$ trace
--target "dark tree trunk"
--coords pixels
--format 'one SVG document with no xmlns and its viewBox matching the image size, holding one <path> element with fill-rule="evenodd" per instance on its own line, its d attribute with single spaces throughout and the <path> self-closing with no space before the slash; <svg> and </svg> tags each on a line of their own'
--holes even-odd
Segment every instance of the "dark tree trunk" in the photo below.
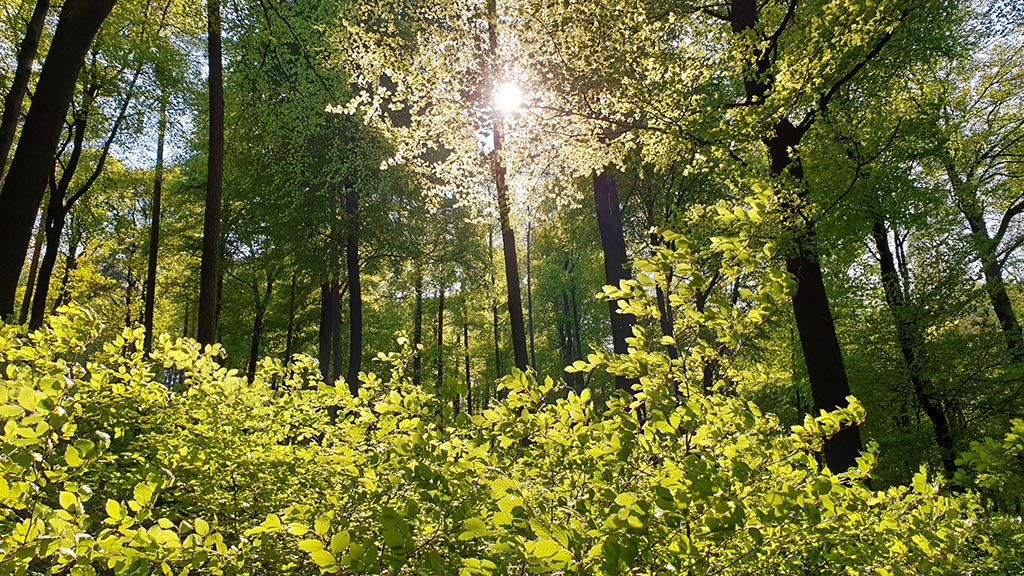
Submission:
<svg viewBox="0 0 1024 576">
<path fill-rule="evenodd" d="M 893 317 L 901 353 L 909 372 L 916 399 L 934 427 L 946 478 L 952 480 L 957 469 L 956 462 L 955 440 L 945 412 L 931 382 L 924 373 L 926 363 L 923 334 L 917 320 L 915 312 L 911 309 L 901 282 L 894 257 L 890 248 L 885 223 L 876 216 L 873 221 L 872 235 L 879 254 L 881 279 L 887 304 Z"/>
<path fill-rule="evenodd" d="M 215 343 L 218 311 L 218 292 L 221 245 L 220 236 L 224 150 L 224 105 L 220 7 L 219 0 L 207 0 L 209 114 L 209 139 L 207 181 L 200 280 L 198 340 L 202 345 Z"/>
<path fill-rule="evenodd" d="M 332 325 L 331 316 L 332 307 L 331 298 L 331 286 L 330 282 L 323 282 L 320 287 L 321 303 L 318 336 L 318 360 L 321 376 L 326 380 L 330 380 L 331 340 Z"/>
<path fill-rule="evenodd" d="M 284 358 L 286 363 L 291 363 L 293 352 L 294 326 L 294 322 L 296 313 L 295 304 L 297 285 L 297 275 L 293 272 L 291 280 L 288 318 L 286 336 L 286 342 Z"/>
<path fill-rule="evenodd" d="M 445 288 L 443 284 L 438 286 L 438 303 L 437 326 L 436 337 L 438 354 L 437 365 L 437 377 L 435 390 L 439 392 L 442 388 L 443 384 L 443 362 L 444 354 L 443 343 L 443 338 L 445 299 Z"/>
<path fill-rule="evenodd" d="M 358 376 L 361 370 L 363 317 L 362 310 L 360 273 L 361 274 L 358 249 L 358 236 L 359 232 L 358 213 L 358 191 L 354 188 L 350 188 L 345 195 L 345 206 L 348 225 L 346 248 L 346 266 L 348 278 L 349 296 L 349 319 L 350 337 L 349 341 L 350 349 L 348 369 L 346 379 L 350 390 L 354 396 L 359 386 Z"/>
<path fill-rule="evenodd" d="M 156 162 L 151 212 L 150 241 L 148 255 L 146 287 L 143 322 L 145 331 L 144 350 L 148 355 L 152 348 L 156 282 L 160 229 L 161 207 L 164 161 L 164 149 L 167 121 L 167 98 L 162 95 L 160 105 Z"/>
<path fill-rule="evenodd" d="M 17 57 L 17 65 L 11 86 L 5 98 L 3 115 L 0 124 L 0 174 L 3 174 L 15 136 L 22 109 L 22 105 L 24 98 L 27 93 L 33 64 L 38 51 L 38 47 L 49 6 L 49 0 L 37 0 L 34 10 L 29 20 L 25 35 L 20 45 Z"/>
<path fill-rule="evenodd" d="M 55 151 L 85 55 L 98 29 L 117 0 L 66 0 L 63 4 L 47 58 L 43 65 L 40 76 L 14 157 L 0 193 L 0 320 L 13 313 L 15 294 L 38 210 L 52 169 Z"/>
<path fill-rule="evenodd" d="M 529 336 L 530 366 L 536 371 L 536 359 L 533 318 L 532 283 L 531 264 L 531 250 L 532 222 L 528 224 L 527 235 L 526 273 L 527 279 L 527 294 L 528 326 Z"/>
<path fill-rule="evenodd" d="M 24 324 L 28 319 L 42 252 L 43 245 L 45 242 L 48 212 L 45 206 L 41 213 L 28 276 L 19 317 L 19 323 Z"/>
<path fill-rule="evenodd" d="M 414 346 L 413 359 L 413 384 L 417 387 L 421 386 L 422 380 L 422 354 L 420 348 L 422 344 L 423 312 L 423 282 L 422 273 L 417 270 L 415 281 L 415 302 L 414 319 L 413 342 Z"/>
<path fill-rule="evenodd" d="M 796 280 L 797 290 L 792 299 L 795 318 L 808 373 L 815 410 L 832 410 L 846 406 L 850 390 L 814 240 L 813 223 L 802 223 L 795 212 L 792 216 L 793 226 L 800 228 L 786 262 L 787 269 Z M 780 119 L 762 140 L 769 152 L 771 173 L 777 177 L 785 175 L 803 184 L 804 174 L 796 153 L 804 135 L 813 121 L 813 116 L 797 127 L 787 118 Z M 753 43 L 754 51 L 750 54 L 744 83 L 747 105 L 757 105 L 763 103 L 770 90 L 773 51 Z M 849 425 L 825 441 L 823 453 L 827 466 L 834 471 L 841 472 L 855 466 L 861 447 L 858 425 Z M 744 34 L 757 27 L 759 16 L 756 0 L 731 0 L 729 18 L 733 33 Z M 806 197 L 806 188 L 801 186 L 799 194 Z M 828 103 L 824 96 L 820 107 Z"/>
<path fill-rule="evenodd" d="M 466 391 L 466 411 L 469 415 L 473 413 L 471 376 L 469 339 L 469 327 L 468 323 L 464 323 L 463 327 L 464 365 L 464 371 Z"/>
<path fill-rule="evenodd" d="M 627 267 L 627 257 L 617 187 L 609 169 L 607 168 L 593 176 L 593 185 L 596 214 L 603 249 L 606 284 L 618 287 L 621 280 L 628 280 L 632 273 Z M 627 338 L 632 337 L 632 329 L 636 322 L 636 316 L 618 313 L 618 302 L 608 301 L 613 340 L 613 347 L 616 354 L 628 354 Z M 632 393 L 636 380 L 622 376 L 616 376 L 616 388 Z"/>
<path fill-rule="evenodd" d="M 37 329 L 41 327 L 46 314 L 46 304 L 49 288 L 59 251 L 60 240 L 64 226 L 65 215 L 63 210 L 50 210 L 46 227 L 46 248 L 41 262 L 32 304 L 32 311 L 29 323 L 29 329 Z M 69 246 L 69 266 L 74 250 L 75 246 Z"/>
<path fill-rule="evenodd" d="M 332 382 L 337 381 L 341 376 L 342 369 L 341 336 L 341 301 L 340 282 L 336 280 L 331 285 L 330 297 L 331 299 L 330 321 L 331 331 L 331 366 Z"/>
<path fill-rule="evenodd" d="M 264 324 L 264 317 L 267 310 L 272 292 L 274 280 L 274 275 L 268 273 L 265 291 L 261 299 L 257 287 L 253 285 L 255 309 L 254 321 L 250 344 L 250 350 L 247 374 L 248 379 L 250 383 L 254 381 L 255 377 L 256 368 L 259 358 L 259 350 Z"/>
</svg>

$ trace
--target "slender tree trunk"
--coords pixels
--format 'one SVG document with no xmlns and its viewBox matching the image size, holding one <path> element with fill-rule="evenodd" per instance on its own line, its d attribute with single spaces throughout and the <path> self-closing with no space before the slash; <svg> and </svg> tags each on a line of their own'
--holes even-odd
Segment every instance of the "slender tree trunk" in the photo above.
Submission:
<svg viewBox="0 0 1024 576">
<path fill-rule="evenodd" d="M 464 365 L 464 371 L 466 391 L 466 412 L 473 415 L 472 393 L 470 355 L 469 340 L 469 324 L 464 322 L 463 327 Z"/>
<path fill-rule="evenodd" d="M 603 249 L 606 284 L 618 287 L 621 280 L 630 279 L 631 273 L 627 266 L 627 256 L 620 211 L 617 187 L 609 169 L 607 168 L 593 177 L 593 186 L 597 220 Z M 636 316 L 618 313 L 618 301 L 608 301 L 613 340 L 613 347 L 616 354 L 628 354 L 627 338 L 632 337 L 632 329 L 636 322 Z M 616 375 L 616 388 L 632 393 L 636 380 Z"/>
<path fill-rule="evenodd" d="M 250 344 L 250 350 L 247 374 L 248 379 L 250 383 L 254 381 L 255 377 L 256 368 L 259 358 L 259 350 L 264 324 L 264 318 L 272 293 L 274 278 L 273 274 L 268 273 L 265 291 L 261 299 L 259 294 L 254 285 L 255 307 L 255 312 L 254 321 Z"/>
<path fill-rule="evenodd" d="M 46 304 L 49 288 L 59 251 L 59 246 L 64 224 L 65 215 L 62 210 L 50 210 L 46 230 L 46 246 L 43 258 L 41 262 L 32 304 L 32 311 L 28 327 L 33 330 L 41 327 L 46 314 Z M 75 247 L 69 246 L 69 252 L 73 251 Z"/>
<path fill-rule="evenodd" d="M 872 234 L 879 256 L 881 279 L 887 304 L 893 317 L 902 356 L 910 373 L 910 378 L 916 399 L 934 427 L 946 478 L 952 479 L 957 469 L 956 462 L 955 440 L 945 412 L 931 382 L 924 373 L 925 360 L 924 338 L 914 312 L 909 305 L 904 288 L 901 284 L 894 257 L 889 245 L 888 234 L 884 223 L 877 215 L 873 220 Z"/>
<path fill-rule="evenodd" d="M 527 232 L 527 252 L 526 256 L 527 278 L 527 300 L 529 341 L 530 353 L 530 366 L 536 371 L 536 359 L 533 316 L 532 283 L 531 266 L 532 222 L 529 222 Z"/>
<path fill-rule="evenodd" d="M 348 370 L 346 378 L 351 392 L 355 395 L 359 386 L 358 376 L 361 370 L 362 352 L 362 337 L 363 323 L 360 276 L 361 272 L 358 251 L 358 236 L 359 232 L 358 211 L 358 191 L 352 186 L 345 195 L 345 204 L 348 226 L 346 249 L 346 267 L 348 276 L 349 294 L 349 305 L 350 349 Z"/>
<path fill-rule="evenodd" d="M 294 323 L 296 312 L 295 307 L 295 303 L 297 287 L 297 275 L 293 272 L 291 280 L 289 303 L 289 309 L 286 336 L 285 354 L 284 355 L 286 363 L 291 363 L 293 354 Z"/>
<path fill-rule="evenodd" d="M 496 279 L 494 271 L 494 267 L 493 248 L 494 244 L 493 239 L 493 231 L 489 229 L 489 250 L 490 276 L 492 292 L 491 302 L 495 363 L 495 379 L 500 379 L 503 375 L 501 363 L 500 336 L 498 310 L 497 302 L 494 296 L 496 289 Z"/>
<path fill-rule="evenodd" d="M 323 282 L 320 287 L 321 304 L 320 309 L 320 315 L 318 335 L 318 359 L 321 376 L 326 380 L 330 380 L 331 340 L 332 327 L 331 314 L 332 309 L 331 296 L 331 286 L 330 282 Z"/>
<path fill-rule="evenodd" d="M 32 297 L 34 290 L 42 252 L 43 245 L 45 241 L 48 208 L 44 206 L 40 218 L 28 276 L 19 317 L 19 323 L 23 324 L 28 320 L 31 307 Z"/>
<path fill-rule="evenodd" d="M 330 306 L 331 346 L 332 382 L 337 381 L 341 376 L 342 371 L 341 334 L 341 303 L 340 282 L 336 280 L 331 284 L 330 296 L 331 300 Z"/>
<path fill-rule="evenodd" d="M 436 386 L 435 390 L 440 391 L 443 385 L 443 360 L 444 356 L 443 341 L 445 298 L 445 288 L 443 284 L 439 284 L 438 289 L 438 303 L 437 326 L 437 345 L 438 353 Z"/>
<path fill-rule="evenodd" d="M 167 96 L 161 96 L 158 126 L 158 135 L 156 161 L 151 211 L 150 240 L 149 246 L 143 323 L 145 331 L 144 350 L 147 354 L 152 350 L 156 281 L 159 245 L 162 191 L 164 163 L 164 149 L 167 121 Z"/>
<path fill-rule="evenodd" d="M 44 62 L 23 130 L 0 194 L 0 320 L 14 312 L 14 299 L 36 216 L 53 166 L 53 159 L 84 58 L 94 36 L 114 5 L 116 0 L 66 0 L 63 4 L 47 58 Z"/>
<path fill-rule="evenodd" d="M 207 0 L 209 115 L 209 142 L 206 199 L 205 203 L 202 256 L 200 274 L 199 319 L 198 341 L 203 344 L 213 344 L 216 338 L 218 303 L 218 291 L 221 245 L 220 236 L 224 147 L 224 106 L 221 34 L 220 0 Z"/>
<path fill-rule="evenodd" d="M 509 318 L 513 349 L 514 364 L 520 371 L 526 371 L 529 363 L 528 358 L 516 245 L 514 232 L 511 226 L 510 211 L 511 205 L 506 176 L 506 169 L 502 155 L 503 141 L 503 128 L 500 116 L 493 108 L 491 114 L 494 147 L 492 159 L 494 176 L 498 199 L 499 213 L 507 288 Z M 497 32 L 498 19 L 496 5 L 496 0 L 488 0 L 487 6 L 488 18 L 488 37 L 491 60 L 491 79 L 496 82 L 499 75 L 497 60 L 498 39 Z"/>
<path fill-rule="evenodd" d="M 17 59 L 17 64 L 12 84 L 5 98 L 3 115 L 0 124 L 0 175 L 3 174 L 15 136 L 22 109 L 22 104 L 28 89 L 31 73 L 49 6 L 49 0 L 37 0 L 34 10 L 29 20 L 25 35 L 19 48 Z"/>
<path fill-rule="evenodd" d="M 421 351 L 422 339 L 423 317 L 423 280 L 421 272 L 418 269 L 416 273 L 415 284 L 414 337 L 413 338 L 414 347 L 413 366 L 413 385 L 420 388 L 422 381 L 422 355 Z"/>
</svg>

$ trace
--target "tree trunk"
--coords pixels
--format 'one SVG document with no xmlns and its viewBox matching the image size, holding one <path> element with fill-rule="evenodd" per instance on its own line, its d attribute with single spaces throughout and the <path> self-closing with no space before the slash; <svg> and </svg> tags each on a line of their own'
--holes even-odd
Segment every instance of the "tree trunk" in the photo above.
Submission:
<svg viewBox="0 0 1024 576">
<path fill-rule="evenodd" d="M 596 214 L 604 257 L 605 279 L 606 284 L 618 287 L 621 280 L 628 280 L 632 274 L 627 267 L 627 256 L 620 211 L 617 187 L 608 167 L 593 176 L 593 185 Z M 632 337 L 632 329 L 636 322 L 636 316 L 618 313 L 618 302 L 608 301 L 613 340 L 613 349 L 616 354 L 628 354 L 628 346 L 626 339 Z M 616 387 L 632 394 L 636 380 L 622 376 L 616 376 Z"/>
<path fill-rule="evenodd" d="M 66 0 L 63 4 L 55 31 L 10 168 L 0 192 L 0 320 L 14 312 L 14 298 L 34 224 L 48 179 L 52 173 L 54 155 L 85 55 L 98 29 L 117 0 Z"/>
<path fill-rule="evenodd" d="M 463 323 L 464 367 L 464 371 L 466 391 L 466 410 L 467 414 L 473 414 L 472 397 L 471 372 L 469 341 L 469 327 L 468 323 Z"/>
<path fill-rule="evenodd" d="M 289 301 L 289 307 L 286 337 L 286 342 L 284 358 L 286 363 L 291 363 L 293 352 L 294 324 L 295 316 L 296 312 L 295 308 L 295 304 L 297 285 L 297 275 L 293 272 L 291 281 Z"/>
<path fill-rule="evenodd" d="M 17 55 L 17 64 L 12 84 L 5 98 L 3 115 L 0 124 L 0 175 L 2 175 L 7 163 L 16 132 L 22 109 L 22 104 L 28 89 L 33 64 L 38 51 L 38 47 L 49 6 L 49 0 L 37 0 Z"/>
<path fill-rule="evenodd" d="M 337 381 L 341 376 L 342 357 L 341 350 L 341 303 L 340 282 L 336 280 L 331 285 L 330 295 L 331 301 L 330 305 L 331 361 L 331 366 L 332 382 Z"/>
<path fill-rule="evenodd" d="M 421 271 L 417 270 L 415 281 L 415 300 L 413 340 L 414 347 L 413 366 L 413 385 L 420 388 L 422 381 L 422 355 L 421 351 L 422 339 L 423 315 L 423 280 Z"/>
<path fill-rule="evenodd" d="M 360 273 L 361 274 L 358 250 L 358 236 L 359 232 L 358 211 L 358 191 L 352 186 L 345 195 L 345 207 L 348 220 L 348 227 L 346 247 L 346 266 L 348 278 L 349 294 L 349 305 L 350 349 L 348 369 L 346 379 L 350 390 L 354 396 L 359 386 L 358 376 L 361 370 L 363 317 L 362 310 Z"/>
<path fill-rule="evenodd" d="M 526 256 L 527 296 L 528 326 L 529 336 L 530 366 L 536 371 L 536 359 L 533 316 L 532 285 L 531 262 L 532 222 L 529 222 L 527 232 L 527 252 Z"/>
<path fill-rule="evenodd" d="M 218 291 L 220 260 L 220 236 L 224 148 L 224 105 L 220 7 L 219 0 L 207 0 L 209 91 L 209 139 L 207 181 L 200 280 L 198 341 L 202 344 L 215 343 L 218 311 Z"/>
<path fill-rule="evenodd" d="M 442 283 L 438 285 L 438 301 L 437 330 L 436 334 L 438 355 L 437 364 L 437 377 L 435 390 L 439 393 L 443 386 L 443 359 L 444 357 L 443 344 L 444 310 L 445 306 L 445 288 Z"/>
<path fill-rule="evenodd" d="M 877 215 L 873 220 L 872 234 L 879 256 L 881 279 L 887 304 L 893 317 L 902 356 L 909 371 L 911 383 L 917 400 L 934 427 L 946 478 L 951 480 L 957 471 L 955 441 L 940 399 L 936 396 L 933 385 L 924 373 L 925 360 L 924 338 L 915 314 L 908 302 L 904 288 L 901 284 L 894 257 L 889 245 L 888 234 L 884 223 Z"/>
<path fill-rule="evenodd" d="M 46 314 L 46 304 L 49 288 L 59 251 L 59 245 L 64 225 L 65 213 L 61 210 L 49 210 L 49 214 L 46 229 L 46 248 L 41 262 L 32 304 L 32 311 L 28 327 L 33 330 L 41 327 Z M 69 246 L 69 255 L 75 247 Z"/>
<path fill-rule="evenodd" d="M 144 351 L 148 354 L 152 348 L 156 282 L 160 228 L 162 190 L 164 163 L 164 149 L 167 121 L 167 96 L 161 96 L 158 127 L 158 138 L 151 212 L 150 241 L 149 245 L 144 313 Z"/>
<path fill-rule="evenodd" d="M 800 223 L 800 215 L 793 213 L 793 227 L 801 226 L 786 262 L 787 269 L 796 280 L 797 290 L 792 299 L 795 318 L 808 373 L 815 410 L 831 410 L 846 406 L 850 390 L 814 240 L 813 223 Z M 781 118 L 761 140 L 768 150 L 772 175 L 778 177 L 785 175 L 799 183 L 804 184 L 804 171 L 795 153 L 814 118 L 810 117 L 798 127 L 787 118 Z M 754 48 L 748 59 L 749 70 L 745 73 L 744 86 L 747 104 L 759 105 L 765 101 L 773 78 L 771 68 L 773 52 L 758 44 L 751 44 Z M 861 447 L 858 425 L 849 425 L 825 441 L 823 452 L 827 466 L 834 471 L 841 472 L 855 466 Z M 756 0 L 730 0 L 729 23 L 734 34 L 744 34 L 758 27 L 759 17 Z M 801 186 L 798 192 L 803 199 L 806 195 L 806 186 Z"/>
<path fill-rule="evenodd" d="M 495 380 L 499 379 L 503 376 L 501 362 L 500 337 L 498 310 L 497 302 L 494 295 L 496 290 L 496 279 L 494 271 L 493 244 L 493 231 L 489 229 L 489 252 L 490 274 L 492 293 L 491 303 L 492 313 L 493 332 L 495 363 Z"/>
<path fill-rule="evenodd" d="M 254 382 L 256 369 L 259 358 L 259 351 L 261 338 L 263 330 L 264 317 L 269 303 L 272 292 L 274 280 L 274 275 L 268 273 L 265 292 L 262 298 L 255 286 L 253 286 L 255 299 L 255 312 L 253 328 L 251 338 L 249 359 L 247 372 L 247 376 L 250 383 Z"/>
<path fill-rule="evenodd" d="M 38 272 L 43 245 L 45 241 L 48 208 L 44 206 L 40 218 L 28 276 L 19 317 L 19 323 L 23 324 L 28 320 L 31 307 L 32 297 Z"/>
<path fill-rule="evenodd" d="M 331 303 L 331 286 L 330 282 L 323 282 L 320 287 L 321 300 L 318 336 L 318 359 L 321 376 L 326 381 L 330 380 L 331 341 L 332 324 L 331 319 L 332 304 Z"/>
</svg>

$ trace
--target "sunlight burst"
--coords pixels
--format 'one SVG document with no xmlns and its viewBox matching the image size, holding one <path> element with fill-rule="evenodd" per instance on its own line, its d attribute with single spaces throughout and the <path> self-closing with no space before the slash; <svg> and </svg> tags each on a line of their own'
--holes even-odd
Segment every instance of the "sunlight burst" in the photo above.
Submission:
<svg viewBox="0 0 1024 576">
<path fill-rule="evenodd" d="M 496 87 L 494 94 L 494 107 L 501 112 L 506 113 L 514 112 L 518 110 L 522 103 L 523 97 L 521 90 L 515 83 L 509 82 L 504 82 Z"/>
</svg>

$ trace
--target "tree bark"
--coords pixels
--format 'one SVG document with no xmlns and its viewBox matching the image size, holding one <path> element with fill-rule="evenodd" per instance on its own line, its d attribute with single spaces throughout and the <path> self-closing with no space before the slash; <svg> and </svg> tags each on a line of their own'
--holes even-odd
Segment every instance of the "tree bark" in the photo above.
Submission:
<svg viewBox="0 0 1024 576">
<path fill-rule="evenodd" d="M 152 348 L 156 282 L 160 229 L 162 191 L 164 164 L 164 149 L 167 121 L 167 97 L 162 95 L 160 105 L 158 128 L 158 137 L 151 211 L 150 240 L 148 254 L 146 289 L 144 309 L 144 351 L 148 354 Z"/>
<path fill-rule="evenodd" d="M 909 372 L 916 399 L 934 427 L 946 478 L 952 480 L 957 469 L 956 462 L 955 440 L 944 408 L 924 370 L 926 363 L 923 335 L 915 314 L 909 305 L 888 240 L 888 233 L 884 223 L 877 215 L 873 220 L 872 236 L 879 254 L 880 274 L 886 301 L 893 318 L 901 353 Z"/>
<path fill-rule="evenodd" d="M 630 279 L 631 273 L 627 266 L 627 257 L 617 187 L 608 167 L 593 176 L 593 187 L 597 221 L 601 239 L 604 262 L 606 284 L 618 287 L 621 280 Z M 628 354 L 627 338 L 632 337 L 632 329 L 636 322 L 634 315 L 618 313 L 618 304 L 615 300 L 608 302 L 613 341 L 613 349 L 616 354 Z M 632 394 L 636 380 L 622 376 L 616 376 L 616 387 Z"/>
<path fill-rule="evenodd" d="M 359 381 L 358 376 L 361 370 L 363 317 L 362 310 L 360 273 L 361 274 L 358 249 L 359 224 L 358 219 L 358 191 L 352 186 L 345 194 L 345 206 L 348 223 L 348 227 L 346 247 L 346 266 L 348 278 L 349 294 L 349 323 L 350 335 L 349 344 L 350 348 L 348 369 L 346 379 L 350 390 L 354 396 L 359 388 Z"/>
<path fill-rule="evenodd" d="M 341 303 L 340 282 L 336 280 L 331 283 L 330 298 L 330 327 L 331 349 L 331 365 L 332 383 L 341 378 L 342 357 L 341 348 Z"/>
<path fill-rule="evenodd" d="M 48 55 L 44 63 L 19 142 L 0 194 L 0 320 L 13 313 L 15 294 L 38 210 L 52 169 L 54 155 L 67 112 L 73 96 L 79 71 L 83 64 L 85 55 L 98 29 L 117 0 L 66 0 L 63 5 Z"/>
<path fill-rule="evenodd" d="M 49 217 L 46 229 L 46 248 L 41 262 L 32 304 L 32 311 L 28 327 L 33 330 L 40 328 L 46 315 L 46 303 L 48 291 L 59 250 L 61 236 L 64 226 L 64 219 L 65 215 L 61 210 Z M 74 247 L 69 246 L 69 252 L 73 251 Z"/>
<path fill-rule="evenodd" d="M 489 264 L 492 293 L 491 304 L 495 362 L 495 380 L 500 379 L 503 375 L 501 363 L 500 336 L 498 310 L 497 302 L 494 295 L 496 290 L 496 279 L 494 271 L 493 252 L 493 231 L 489 229 Z"/>
<path fill-rule="evenodd" d="M 26 32 L 18 51 L 16 69 L 11 86 L 5 98 L 3 115 L 0 121 L 0 175 L 3 174 L 15 136 L 22 109 L 23 100 L 28 90 L 32 68 L 38 49 L 39 43 L 49 6 L 49 0 L 37 0 L 36 4 L 27 26 Z"/>
<path fill-rule="evenodd" d="M 220 236 L 224 149 L 224 105 L 220 7 L 219 0 L 207 0 L 209 116 L 209 132 L 206 198 L 204 216 L 203 242 L 200 277 L 198 341 L 202 344 L 213 344 L 216 339 L 218 304 L 218 291 L 220 259 Z"/>
</svg>

